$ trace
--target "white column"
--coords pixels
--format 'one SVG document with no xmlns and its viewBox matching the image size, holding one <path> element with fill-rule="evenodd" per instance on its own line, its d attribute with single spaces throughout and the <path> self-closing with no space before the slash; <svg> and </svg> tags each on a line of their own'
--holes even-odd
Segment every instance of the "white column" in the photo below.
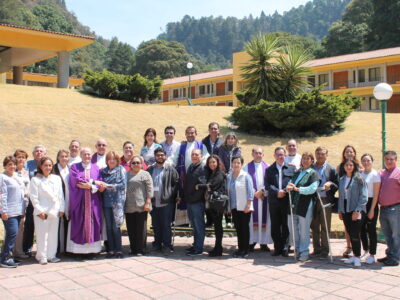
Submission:
<svg viewBox="0 0 400 300">
<path fill-rule="evenodd" d="M 70 53 L 68 52 L 59 52 L 58 55 L 58 59 L 57 74 L 58 78 L 57 85 L 58 88 L 68 88 L 69 86 L 69 69 Z"/>
<path fill-rule="evenodd" d="M 23 67 L 21 66 L 14 66 L 13 69 L 13 83 L 19 85 L 23 85 Z"/>
<path fill-rule="evenodd" d="M 333 73 L 331 69 L 329 72 L 328 78 L 329 76 L 328 80 L 329 78 L 329 83 L 328 87 L 329 85 L 329 90 L 333 90 L 334 85 L 333 83 L 334 79 L 333 78 Z"/>
</svg>

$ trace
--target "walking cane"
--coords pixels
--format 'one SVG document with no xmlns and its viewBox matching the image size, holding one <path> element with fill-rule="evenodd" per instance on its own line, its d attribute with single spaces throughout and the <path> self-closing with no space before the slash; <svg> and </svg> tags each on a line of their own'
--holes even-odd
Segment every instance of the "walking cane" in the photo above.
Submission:
<svg viewBox="0 0 400 300">
<path fill-rule="evenodd" d="M 294 250 L 294 259 L 297 263 L 297 253 L 295 237 L 294 226 L 294 221 L 293 210 L 292 203 L 291 192 L 289 191 L 287 191 L 289 196 L 290 213 L 291 217 L 291 222 L 292 234 Z"/>
<path fill-rule="evenodd" d="M 318 192 L 317 191 L 317 196 L 323 212 L 325 228 L 326 229 L 327 241 L 328 239 L 329 259 L 331 263 L 333 263 L 333 259 L 331 247 L 329 231 L 325 208 L 330 207 L 333 205 L 330 203 L 324 205 L 324 204 Z M 320 191 L 324 190 L 323 186 L 322 188 L 317 189 Z"/>
<path fill-rule="evenodd" d="M 176 200 L 174 215 L 173 226 L 173 230 L 172 245 L 174 248 L 174 243 L 176 228 L 176 215 L 178 204 L 178 203 Z"/>
</svg>

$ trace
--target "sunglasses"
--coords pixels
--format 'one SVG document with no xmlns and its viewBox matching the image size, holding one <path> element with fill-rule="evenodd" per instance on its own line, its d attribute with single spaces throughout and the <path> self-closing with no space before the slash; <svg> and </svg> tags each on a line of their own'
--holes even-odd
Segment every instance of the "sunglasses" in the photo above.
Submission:
<svg viewBox="0 0 400 300">
<path fill-rule="evenodd" d="M 140 162 L 131 162 L 131 165 L 139 165 L 142 163 Z"/>
<path fill-rule="evenodd" d="M 99 144 L 96 146 L 102 147 L 106 147 L 108 145 L 104 144 Z"/>
</svg>

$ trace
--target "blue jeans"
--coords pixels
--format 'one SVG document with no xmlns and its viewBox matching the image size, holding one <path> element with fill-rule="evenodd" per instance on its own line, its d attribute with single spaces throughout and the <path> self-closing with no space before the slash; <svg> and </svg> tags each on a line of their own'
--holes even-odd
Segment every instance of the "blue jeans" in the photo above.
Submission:
<svg viewBox="0 0 400 300">
<path fill-rule="evenodd" d="M 115 220 L 112 207 L 103 207 L 104 216 L 105 218 L 106 228 L 108 247 L 108 251 L 111 252 L 122 252 L 122 248 L 121 233 L 120 229 L 117 225 L 115 221 Z"/>
<path fill-rule="evenodd" d="M 205 221 L 204 217 L 205 209 L 205 204 L 203 203 L 197 203 L 193 204 L 189 203 L 187 205 L 187 209 L 190 222 L 193 229 L 194 241 L 193 246 L 195 251 L 198 252 L 203 252 L 204 241 L 205 237 Z"/>
<path fill-rule="evenodd" d="M 303 217 L 295 214 L 293 215 L 294 225 L 294 232 L 296 247 L 296 251 L 298 255 L 309 255 L 310 235 L 310 225 L 312 221 L 313 215 L 313 202 L 311 201 L 308 208 L 307 212 L 306 217 Z M 292 230 L 291 223 L 291 219 L 289 214 L 289 227 L 290 231 Z"/>
<path fill-rule="evenodd" d="M 171 230 L 172 216 L 174 207 L 174 203 L 170 203 L 165 206 L 161 207 L 157 207 L 153 206 L 153 208 L 151 212 L 153 229 L 154 231 L 154 243 L 155 247 L 160 248 L 163 246 L 168 248 L 172 248 L 171 239 Z"/>
<path fill-rule="evenodd" d="M 9 217 L 7 221 L 3 221 L 5 232 L 4 246 L 3 251 L 1 255 L 1 261 L 2 263 L 6 261 L 9 257 L 14 248 L 20 222 L 21 216 L 17 216 L 15 217 Z"/>
<path fill-rule="evenodd" d="M 380 221 L 383 234 L 384 234 L 387 245 L 386 254 L 388 258 L 395 260 L 399 262 L 400 260 L 400 204 L 387 207 L 381 206 L 380 215 Z"/>
</svg>

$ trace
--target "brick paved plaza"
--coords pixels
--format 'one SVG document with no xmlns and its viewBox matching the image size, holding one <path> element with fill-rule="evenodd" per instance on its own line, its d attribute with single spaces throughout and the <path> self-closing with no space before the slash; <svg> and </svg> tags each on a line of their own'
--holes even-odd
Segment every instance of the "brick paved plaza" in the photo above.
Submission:
<svg viewBox="0 0 400 300">
<path fill-rule="evenodd" d="M 168 256 L 154 253 L 141 257 L 127 257 L 121 260 L 113 259 L 103 259 L 104 255 L 93 261 L 76 261 L 65 257 L 61 263 L 40 266 L 34 259 L 30 259 L 16 269 L 0 269 L 0 299 L 127 299 L 289 299 L 335 299 L 339 298 L 358 299 L 387 299 L 400 298 L 400 267 L 383 267 L 379 264 L 368 266 L 364 265 L 359 269 L 347 266 L 339 256 L 335 256 L 334 264 L 317 259 L 302 264 L 294 262 L 293 257 L 286 258 L 280 257 L 274 258 L 268 253 L 262 253 L 258 250 L 251 254 L 248 259 L 235 259 L 230 256 L 236 244 L 236 238 L 225 238 L 226 255 L 220 258 L 209 258 L 205 255 L 193 258 L 183 255 L 192 238 L 178 237 L 175 242 L 175 253 Z M 339 255 L 344 247 L 344 240 L 333 240 L 334 255 Z M 384 254 L 385 245 L 378 244 L 378 258 Z M 214 238 L 206 238 L 206 249 L 210 249 Z M 127 252 L 128 237 L 124 237 L 123 243 Z M 149 243 L 154 238 L 149 237 Z"/>
</svg>

